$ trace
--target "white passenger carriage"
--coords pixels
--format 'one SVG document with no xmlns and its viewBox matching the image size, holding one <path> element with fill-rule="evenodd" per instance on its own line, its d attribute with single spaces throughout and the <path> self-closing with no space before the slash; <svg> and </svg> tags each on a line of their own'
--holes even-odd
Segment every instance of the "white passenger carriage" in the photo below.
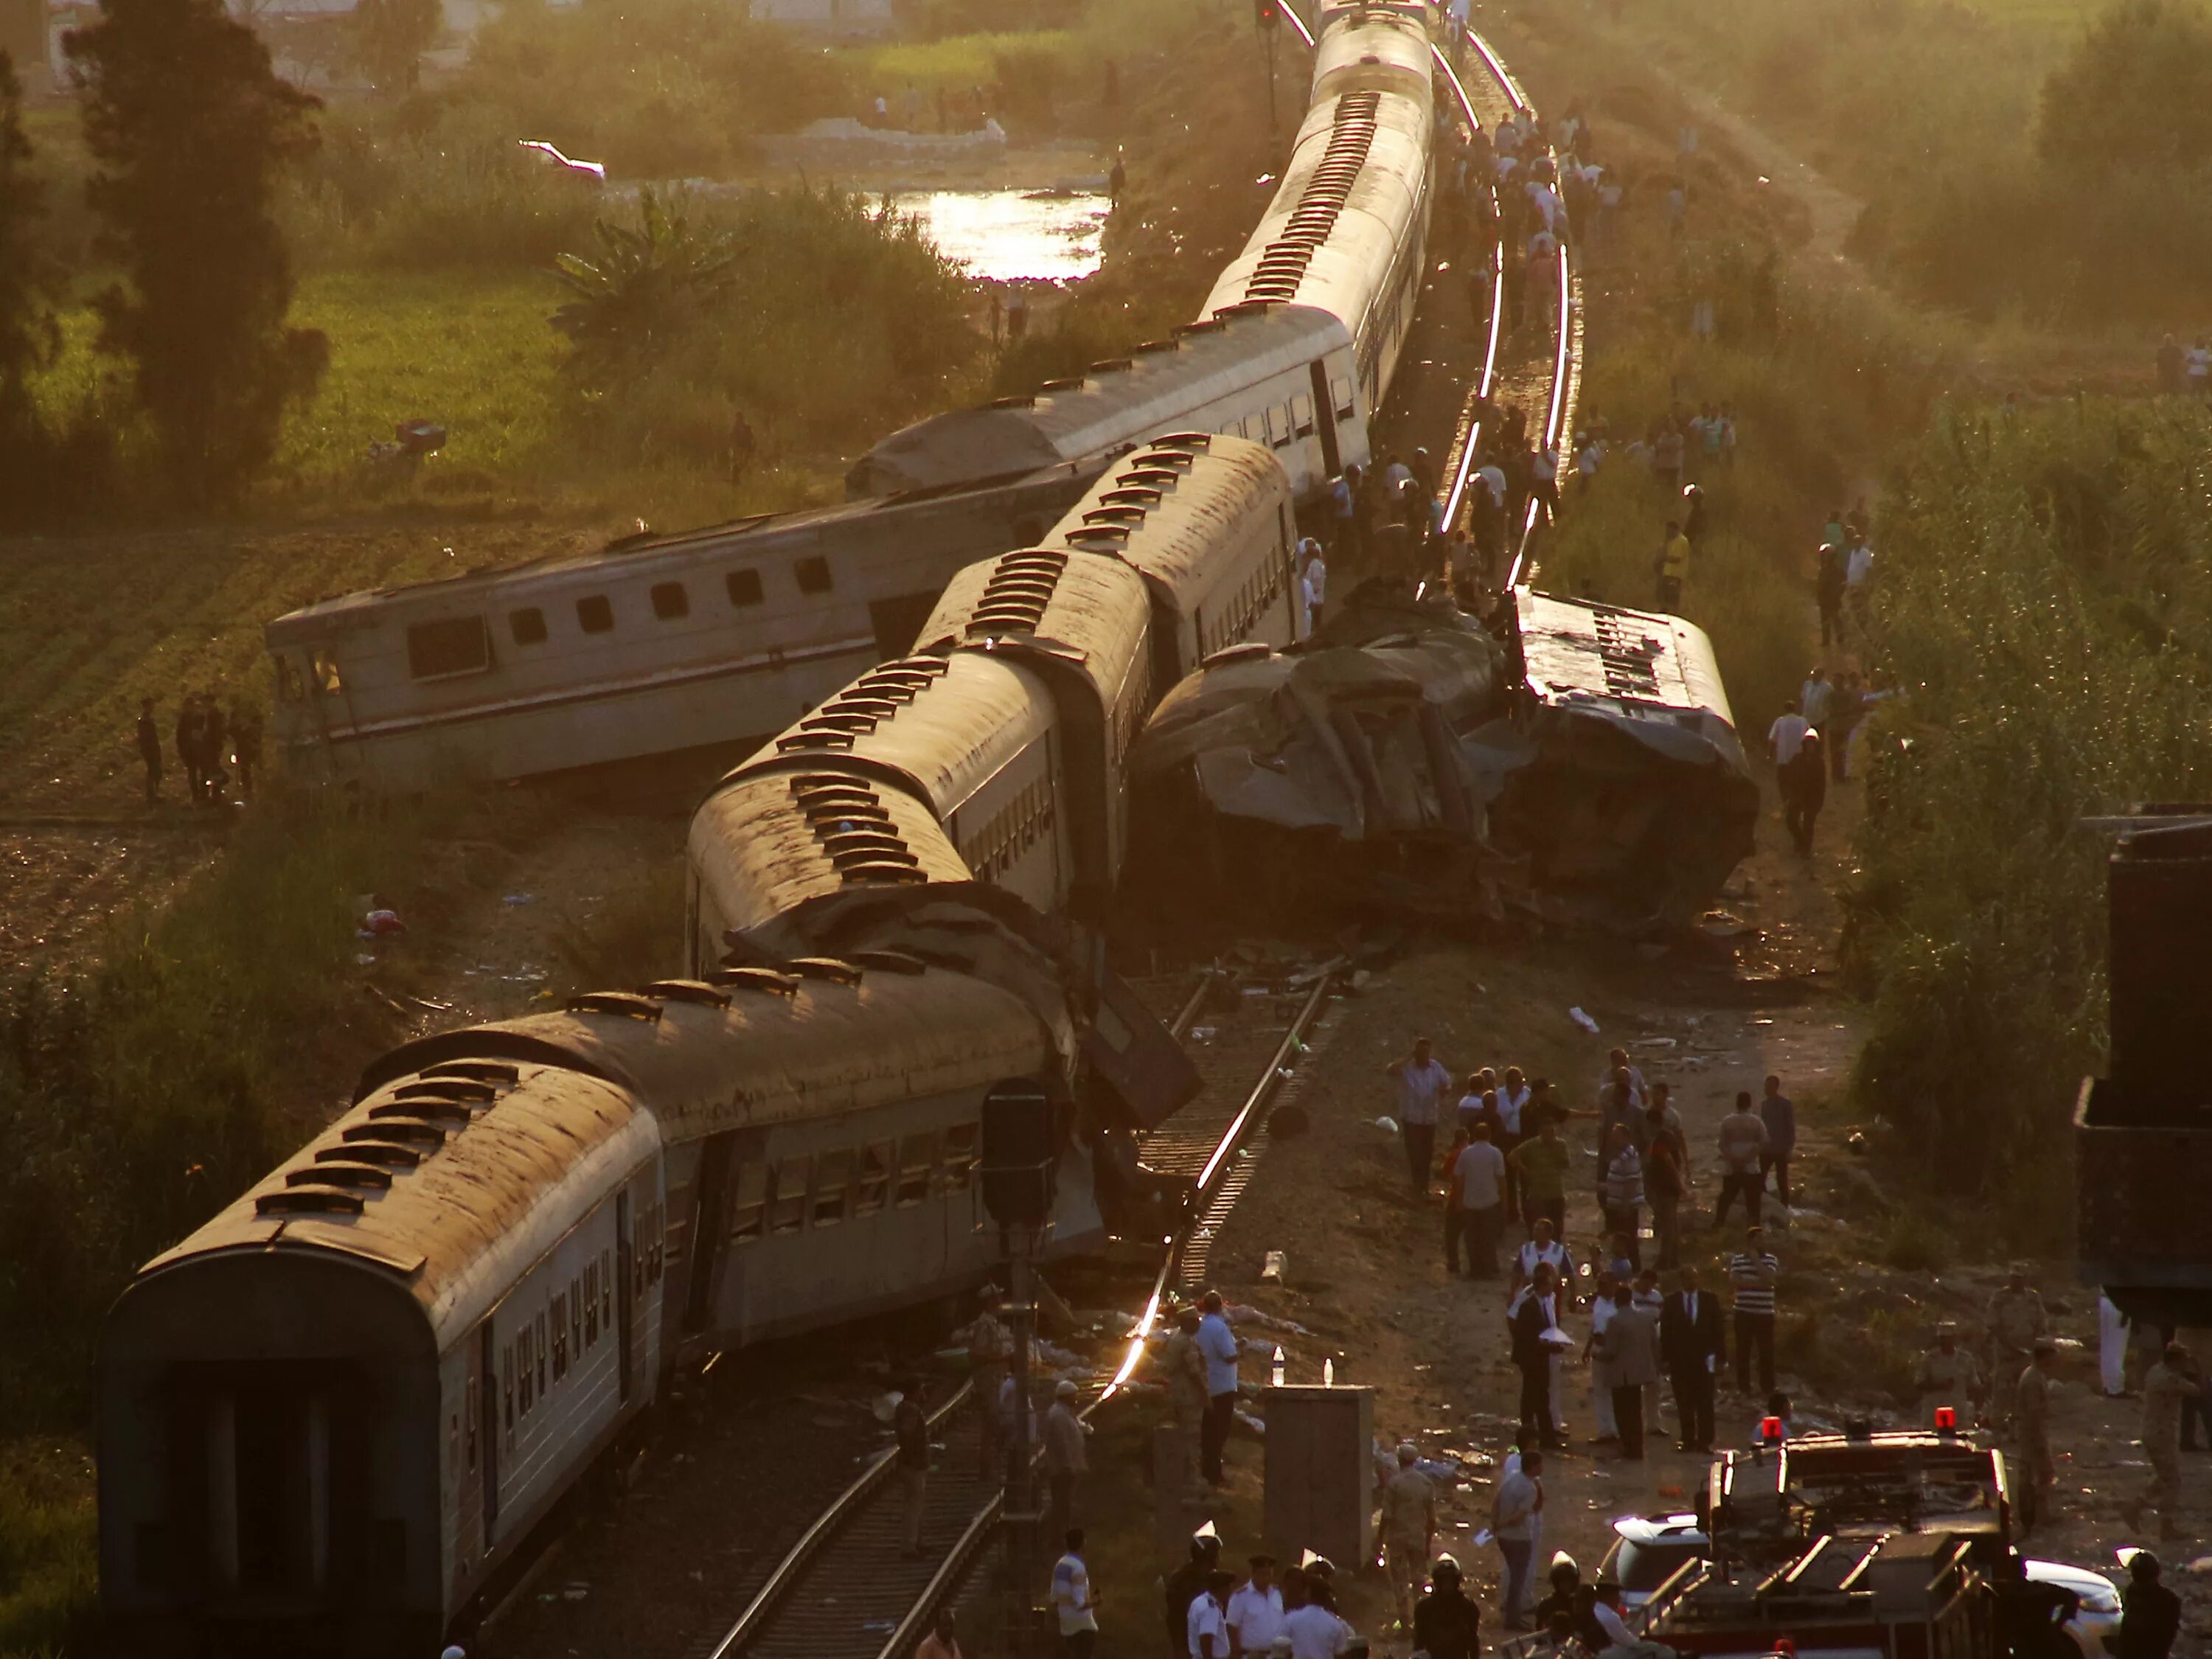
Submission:
<svg viewBox="0 0 2212 1659">
<path fill-rule="evenodd" d="M 1165 432 L 1190 428 L 1238 434 L 1273 448 L 1298 501 L 1314 500 L 1346 466 L 1370 460 L 1370 424 L 1389 389 L 1419 294 L 1431 202 L 1432 96 L 1428 37 L 1418 9 L 1352 9 L 1329 14 L 1318 44 L 1312 102 L 1283 185 L 1253 239 L 1217 283 L 1196 321 L 1123 357 L 1094 363 L 1084 376 L 1048 382 L 1034 394 L 938 416 L 881 441 L 848 475 L 854 495 L 944 486 L 973 477 L 1002 454 L 1034 466 L 1111 454 Z"/>
<path fill-rule="evenodd" d="M 118 1640 L 134 1655 L 279 1650 L 361 1657 L 431 1650 L 588 1464 L 653 1397 L 687 1343 L 728 1347 L 924 1299 L 977 1282 L 997 1261 L 974 1182 L 984 1093 L 1012 1079 L 1060 1093 L 1061 1062 L 1044 1024 L 1012 993 L 963 975 L 903 963 L 895 970 L 811 962 L 793 975 L 749 970 L 580 1000 L 569 1012 L 432 1036 L 384 1060 L 354 1109 L 213 1221 L 143 1271 L 106 1326 L 100 1365 L 102 1590 Z M 1055 1249 L 1095 1248 L 1101 1237 L 1086 1153 L 1065 1143 Z"/>
<path fill-rule="evenodd" d="M 294 777 L 395 790 L 515 778 L 696 748 L 751 749 L 866 667 L 904 651 L 948 576 L 979 556 L 1036 540 L 1078 495 L 1091 472 L 1062 468 L 935 495 L 769 516 L 680 538 L 619 544 L 603 552 L 325 600 L 270 623 L 264 635 L 276 672 L 275 732 L 283 759 Z"/>
</svg>

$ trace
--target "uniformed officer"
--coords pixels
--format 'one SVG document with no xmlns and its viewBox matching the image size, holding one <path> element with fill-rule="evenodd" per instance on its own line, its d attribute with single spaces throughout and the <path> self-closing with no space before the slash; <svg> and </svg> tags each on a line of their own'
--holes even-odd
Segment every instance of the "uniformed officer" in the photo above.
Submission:
<svg viewBox="0 0 2212 1659">
<path fill-rule="evenodd" d="M 1944 1321 L 1937 1328 L 1937 1346 L 1923 1356 L 1918 1380 L 1920 1427 L 1932 1425 L 1934 1408 L 1942 1406 L 1966 1408 L 1966 1422 L 1970 1422 L 1988 1394 L 1981 1368 L 1971 1352 L 1959 1346 L 1956 1322 Z"/>
<path fill-rule="evenodd" d="M 1414 1607 L 1428 1571 L 1437 1528 L 1434 1485 L 1417 1468 L 1418 1449 L 1412 1443 L 1401 1443 L 1396 1449 L 1397 1471 L 1384 1487 L 1382 1507 L 1383 1544 L 1400 1626 L 1411 1629 Z"/>
<path fill-rule="evenodd" d="M 1200 1316 L 1195 1307 L 1185 1307 L 1177 1313 L 1176 1333 L 1169 1339 L 1164 1353 L 1166 1382 L 1170 1405 L 1177 1425 L 1195 1433 L 1206 1407 L 1206 1361 L 1195 1341 Z"/>
<path fill-rule="evenodd" d="M 2049 1334 L 2049 1319 L 2039 1293 L 2029 1285 L 2025 1264 L 2015 1263 L 2009 1272 L 2007 1285 L 1992 1297 L 1989 1316 L 1992 1377 L 1996 1380 L 1990 1414 L 2000 1426 L 2011 1413 L 2014 1387 L 2032 1359 L 2035 1341 Z"/>
<path fill-rule="evenodd" d="M 2049 1437 L 2052 1377 L 2057 1351 L 2054 1340 L 2039 1336 L 2032 1344 L 2030 1361 L 2016 1379 L 2012 1418 L 2016 1458 L 2020 1467 L 2019 1495 L 2023 1536 L 2054 1516 L 2055 1463 Z"/>
<path fill-rule="evenodd" d="M 2159 1512 L 2161 1538 L 2172 1540 L 2185 1536 L 2178 1520 L 2179 1489 L 2179 1441 L 2183 1404 L 2196 1395 L 2200 1385 L 2197 1366 L 2188 1350 L 2178 1342 L 2168 1342 L 2160 1362 L 2149 1369 L 2143 1380 L 2142 1445 L 2153 1472 L 2145 1492 L 2124 1510 L 2130 1528 L 2140 1528 L 2143 1508 L 2154 1507 Z"/>
</svg>

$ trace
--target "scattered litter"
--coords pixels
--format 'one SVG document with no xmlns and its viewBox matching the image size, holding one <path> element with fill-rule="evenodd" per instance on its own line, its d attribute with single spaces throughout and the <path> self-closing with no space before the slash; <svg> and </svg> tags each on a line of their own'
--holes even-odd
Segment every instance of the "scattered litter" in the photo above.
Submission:
<svg viewBox="0 0 2212 1659">
<path fill-rule="evenodd" d="M 370 939 L 405 933 L 405 925 L 393 910 L 380 908 L 368 910 L 363 918 L 356 937 Z"/>
<path fill-rule="evenodd" d="M 1232 1324 L 1251 1324 L 1263 1329 L 1303 1336 L 1311 1334 L 1307 1328 L 1295 1321 L 1268 1314 L 1249 1304 L 1229 1304 L 1224 1311 Z"/>
<path fill-rule="evenodd" d="M 1255 1414 L 1241 1408 L 1235 1409 L 1234 1416 L 1255 1437 L 1264 1439 L 1266 1433 L 1265 1421 Z"/>
<path fill-rule="evenodd" d="M 1285 1253 L 1280 1249 L 1265 1251 L 1261 1278 L 1261 1282 L 1280 1284 L 1284 1281 L 1286 1265 Z"/>
<path fill-rule="evenodd" d="M 2184 1570 L 2192 1574 L 2201 1574 L 2212 1573 L 2212 1554 L 2191 1559 Z"/>
<path fill-rule="evenodd" d="M 1273 994 L 1271 988 L 1264 986 L 1254 987 L 1249 986 L 1242 988 L 1242 995 L 1248 998 L 1255 998 L 1270 996 Z"/>
<path fill-rule="evenodd" d="M 1600 1028 L 1596 1021 L 1578 1006 L 1567 1009 L 1568 1018 L 1588 1034 L 1594 1036 L 1600 1034 Z"/>
<path fill-rule="evenodd" d="M 425 1011 L 442 1013 L 453 1012 L 454 1004 L 408 995 L 403 1000 Z"/>
<path fill-rule="evenodd" d="M 1388 1133 L 1397 1134 L 1400 1131 L 1400 1126 L 1393 1117 L 1387 1115 L 1377 1117 L 1376 1121 L 1376 1127 Z"/>
<path fill-rule="evenodd" d="M 527 905 L 534 902 L 534 895 L 525 892 L 506 894 L 501 900 L 503 905 L 513 907 Z"/>
<path fill-rule="evenodd" d="M 896 1621 L 886 1620 L 878 1620 L 864 1622 L 860 1627 L 862 1632 L 872 1633 L 885 1633 L 894 1631 L 896 1627 Z"/>
<path fill-rule="evenodd" d="M 357 965 L 367 966 L 374 965 L 379 959 L 372 953 L 357 953 L 356 959 Z"/>
<path fill-rule="evenodd" d="M 1188 1034 L 1193 1040 L 1201 1042 L 1210 1041 L 1216 1034 L 1218 1028 L 1210 1025 L 1192 1027 Z"/>
</svg>

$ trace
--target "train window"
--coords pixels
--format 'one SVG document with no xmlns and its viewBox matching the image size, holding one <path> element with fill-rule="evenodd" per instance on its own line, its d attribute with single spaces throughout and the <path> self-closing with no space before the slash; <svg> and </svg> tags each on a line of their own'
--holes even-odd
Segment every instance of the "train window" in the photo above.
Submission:
<svg viewBox="0 0 2212 1659">
<path fill-rule="evenodd" d="M 1296 437 L 1311 436 L 1315 429 L 1314 409 L 1311 398 L 1308 396 L 1302 394 L 1293 396 L 1291 404 L 1291 416 Z"/>
<path fill-rule="evenodd" d="M 577 1363 L 580 1362 L 586 1346 L 583 1297 L 584 1277 L 580 1274 L 572 1278 L 569 1296 L 570 1347 Z"/>
<path fill-rule="evenodd" d="M 547 1386 L 548 1349 L 546 1314 L 541 1310 L 535 1318 L 534 1352 L 537 1389 L 542 1397 Z"/>
<path fill-rule="evenodd" d="M 751 568 L 727 572 L 724 580 L 729 602 L 734 606 L 748 606 L 761 604 L 763 595 L 763 581 L 759 572 Z"/>
<path fill-rule="evenodd" d="M 887 1140 L 871 1143 L 860 1151 L 858 1184 L 855 1197 L 855 1213 L 861 1216 L 874 1213 L 883 1209 L 888 1192 L 894 1144 Z"/>
<path fill-rule="evenodd" d="M 557 1382 L 565 1376 L 568 1366 L 568 1301 L 565 1292 L 554 1295 L 552 1299 L 551 1331 L 552 1351 L 551 1369 L 553 1380 Z"/>
<path fill-rule="evenodd" d="M 769 1166 L 759 1161 L 750 1161 L 739 1166 L 735 1182 L 732 1212 L 731 1237 L 740 1243 L 757 1240 L 764 1232 L 768 1189 Z"/>
<path fill-rule="evenodd" d="M 575 604 L 575 611 L 580 627 L 586 634 L 597 634 L 611 631 L 615 624 L 611 602 L 605 595 L 592 595 L 579 599 Z"/>
<path fill-rule="evenodd" d="M 1336 406 L 1338 419 L 1352 419 L 1356 412 L 1353 383 L 1350 377 L 1338 377 L 1331 381 L 1331 396 Z"/>
<path fill-rule="evenodd" d="M 665 1257 L 665 1231 L 664 1220 L 665 1206 L 657 1200 L 649 1209 L 650 1245 L 647 1264 L 647 1282 L 656 1285 L 662 1280 Z"/>
<path fill-rule="evenodd" d="M 479 1385 L 477 1379 L 472 1376 L 465 1382 L 464 1412 L 465 1419 L 463 1430 L 465 1466 L 471 1470 L 476 1467 L 477 1449 L 478 1395 Z"/>
<path fill-rule="evenodd" d="M 939 1136 L 933 1130 L 902 1137 L 896 1201 L 901 1207 L 921 1204 L 927 1196 L 938 1155 Z"/>
<path fill-rule="evenodd" d="M 526 1417 L 532 1405 L 534 1370 L 532 1356 L 532 1330 L 526 1321 L 519 1335 L 517 1351 L 519 1374 L 517 1393 L 519 1414 Z"/>
<path fill-rule="evenodd" d="M 514 1344 L 508 1344 L 501 1350 L 501 1383 L 503 1400 L 505 1429 L 510 1435 L 514 1428 L 516 1417 L 514 1361 L 515 1352 Z"/>
<path fill-rule="evenodd" d="M 614 1301 L 615 1281 L 610 1250 L 603 1249 L 600 1255 L 599 1273 L 599 1306 L 601 1328 L 611 1332 L 615 1326 Z"/>
<path fill-rule="evenodd" d="M 314 655 L 313 667 L 315 685 L 319 693 L 325 695 L 337 695 L 342 693 L 344 688 L 339 667 L 334 654 L 325 649 L 318 649 Z"/>
<path fill-rule="evenodd" d="M 968 1186 L 976 1161 L 978 1126 L 972 1122 L 951 1125 L 945 1132 L 945 1179 L 947 1190 L 957 1190 Z"/>
<path fill-rule="evenodd" d="M 416 679 L 438 678 L 483 672 L 491 666 L 489 636 L 482 617 L 442 618 L 411 625 L 406 629 L 410 676 Z"/>
<path fill-rule="evenodd" d="M 804 1226 L 809 1185 L 810 1159 L 803 1156 L 782 1160 L 776 1166 L 769 1200 L 769 1230 L 773 1234 L 796 1233 Z"/>
<path fill-rule="evenodd" d="M 813 1188 L 812 1217 L 814 1225 L 833 1224 L 845 1218 L 854 1167 L 854 1154 L 848 1150 L 821 1154 L 817 1160 Z"/>
<path fill-rule="evenodd" d="M 544 643 L 550 635 L 543 611 L 538 607 L 527 605 L 511 611 L 508 618 L 510 634 L 514 644 L 526 646 Z"/>
<path fill-rule="evenodd" d="M 809 594 L 817 594 L 830 592 L 834 584 L 827 559 L 817 556 L 798 560 L 793 566 L 793 574 L 799 592 Z"/>
<path fill-rule="evenodd" d="M 1273 406 L 1269 412 L 1269 441 L 1275 448 L 1287 447 L 1294 440 L 1294 420 L 1290 405 Z"/>
<path fill-rule="evenodd" d="M 289 654 L 280 654 L 275 659 L 279 696 L 283 701 L 295 702 L 303 701 L 306 695 L 306 684 L 298 660 Z"/>
<path fill-rule="evenodd" d="M 586 1263 L 583 1277 L 583 1285 L 585 1343 L 586 1346 L 595 1344 L 598 1339 L 599 1325 L 598 1293 L 599 1270 L 598 1263 Z"/>
<path fill-rule="evenodd" d="M 449 1413 L 449 1443 L 447 1461 L 450 1467 L 458 1467 L 459 1461 L 459 1419 L 458 1413 Z"/>
<path fill-rule="evenodd" d="M 653 586 L 649 592 L 654 615 L 661 620 L 676 620 L 688 617 L 690 611 L 688 593 L 682 582 L 665 582 Z"/>
</svg>

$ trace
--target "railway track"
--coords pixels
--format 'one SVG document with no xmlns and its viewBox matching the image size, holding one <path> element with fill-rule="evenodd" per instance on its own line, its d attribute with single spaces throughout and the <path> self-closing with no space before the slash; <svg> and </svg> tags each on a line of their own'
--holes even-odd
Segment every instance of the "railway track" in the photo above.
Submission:
<svg viewBox="0 0 2212 1659">
<path fill-rule="evenodd" d="M 937 1609 L 955 1595 L 997 1535 L 1001 1494 L 981 1474 L 977 1418 L 968 1384 L 932 1413 L 933 1442 L 939 1449 L 927 1487 L 922 1559 L 903 1559 L 900 1549 L 903 1509 L 888 1452 L 873 1460 L 794 1544 L 731 1626 L 692 1646 L 686 1659 L 891 1659 L 909 1651 Z M 1145 1160 L 1155 1169 L 1193 1181 L 1196 1193 L 1186 1224 L 1163 1252 L 1157 1275 L 1112 1376 L 1085 1410 L 1086 1416 L 1124 1395 L 1171 1291 L 1202 1280 L 1212 1240 L 1244 1188 L 1260 1152 L 1249 1140 L 1271 1109 L 1297 1091 L 1298 1059 L 1330 1021 L 1328 997 L 1335 975 L 1327 971 L 1291 994 L 1266 999 L 1272 1012 L 1290 1003 L 1287 1018 L 1243 1018 L 1240 1008 L 1210 1028 L 1199 1024 L 1213 973 L 1210 969 L 1173 1023 L 1178 1036 L 1212 1033 L 1198 1043 L 1204 1087 L 1198 1097 L 1144 1141 Z"/>
</svg>

